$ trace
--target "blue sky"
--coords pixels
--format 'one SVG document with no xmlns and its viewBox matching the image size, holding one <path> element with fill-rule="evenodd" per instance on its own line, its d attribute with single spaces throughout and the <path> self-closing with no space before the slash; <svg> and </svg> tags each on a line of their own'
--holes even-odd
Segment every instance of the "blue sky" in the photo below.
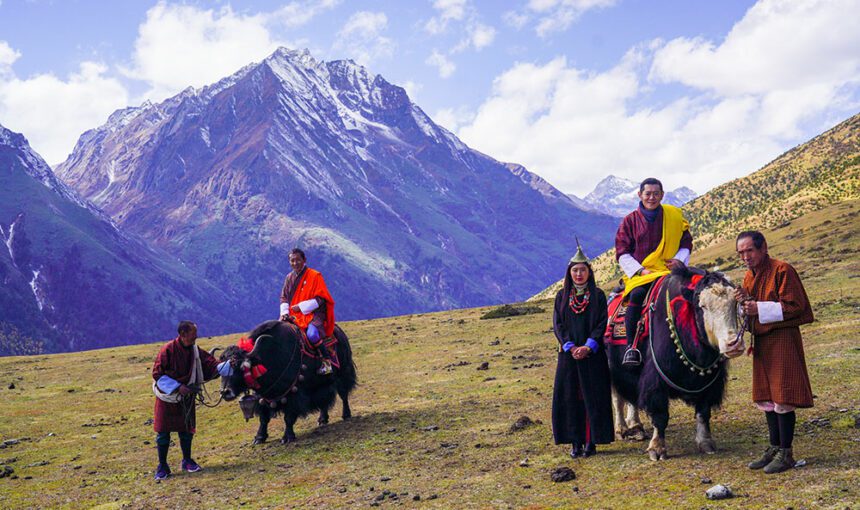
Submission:
<svg viewBox="0 0 860 510">
<path fill-rule="evenodd" d="M 509 1 L 443 0 L 417 1 L 323 0 L 208 2 L 0 0 L 0 124 L 24 134 L 51 165 L 63 161 L 82 132 L 102 124 L 113 110 L 147 100 L 160 101 L 187 87 L 208 84 L 270 54 L 278 46 L 307 47 L 318 60 L 353 58 L 391 82 L 404 86 L 419 106 L 471 146 L 498 159 L 521 163 L 564 191 L 584 195 L 607 173 L 638 180 L 651 175 L 663 178 L 669 187 L 688 185 L 700 193 L 731 178 L 750 173 L 788 149 L 859 111 L 860 97 L 860 34 L 854 21 L 860 16 L 860 0 L 666 1 L 598 0 L 531 0 Z"/>
</svg>

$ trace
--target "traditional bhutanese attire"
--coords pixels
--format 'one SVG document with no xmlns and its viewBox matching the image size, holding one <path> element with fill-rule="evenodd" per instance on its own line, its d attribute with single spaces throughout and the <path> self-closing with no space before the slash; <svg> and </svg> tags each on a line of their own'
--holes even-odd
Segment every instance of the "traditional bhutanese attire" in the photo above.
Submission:
<svg viewBox="0 0 860 510">
<path fill-rule="evenodd" d="M 195 357 L 194 350 L 198 351 L 202 372 L 203 380 L 198 383 L 218 377 L 218 362 L 211 354 L 195 345 L 188 347 L 183 346 L 178 337 L 162 346 L 156 358 L 152 370 L 152 377 L 158 382 L 159 386 L 164 393 L 171 393 L 176 391 L 180 384 L 188 384 L 195 366 Z M 156 398 L 153 424 L 155 432 L 195 432 L 195 407 L 193 401 L 185 407 L 182 403 L 169 403 Z M 186 410 L 189 414 L 186 421 Z"/>
<path fill-rule="evenodd" d="M 747 271 L 744 278 L 743 287 L 757 303 L 758 313 L 750 325 L 753 336 L 753 369 L 752 392 L 753 399 L 764 411 L 769 406 L 789 406 L 785 409 L 813 407 L 813 400 L 811 386 L 807 371 L 799 326 L 814 321 L 813 313 L 803 285 L 795 269 L 787 263 L 767 257 L 757 271 Z"/>
<path fill-rule="evenodd" d="M 688 225 L 679 208 L 663 204 L 654 211 L 649 211 L 640 203 L 639 207 L 623 219 L 617 231 L 615 239 L 616 257 L 625 275 L 624 279 L 625 285 L 624 296 L 638 286 L 649 284 L 670 271 L 663 260 L 676 259 L 687 265 L 692 247 L 692 239 Z M 651 274 L 634 276 L 643 267 L 651 271 Z"/>
<path fill-rule="evenodd" d="M 611 404 L 611 381 L 605 349 L 600 341 L 606 328 L 607 320 L 607 304 L 604 292 L 595 286 L 592 273 L 587 289 L 589 293 L 588 304 L 581 313 L 573 312 L 570 293 L 576 294 L 575 287 L 567 283 L 571 279 L 568 265 L 565 288 L 556 295 L 553 317 L 553 329 L 559 344 L 558 359 L 553 392 L 552 415 L 552 426 L 555 443 L 580 445 L 589 443 L 604 444 L 612 442 L 614 438 Z M 570 350 L 583 345 L 589 346 L 593 352 L 587 357 L 580 360 L 573 359 Z M 584 296 L 579 295 L 580 303 Z M 576 309 L 576 300 L 572 305 Z"/>
<path fill-rule="evenodd" d="M 316 329 L 324 333 L 324 337 L 329 337 L 333 335 L 335 323 L 334 310 L 334 301 L 327 289 L 324 279 L 318 271 L 305 267 L 299 274 L 293 271 L 286 276 L 280 298 L 281 306 L 281 315 L 290 315 L 300 328 L 307 330 L 311 324 Z M 290 307 L 298 305 L 301 311 L 297 313 L 292 311 Z"/>
</svg>

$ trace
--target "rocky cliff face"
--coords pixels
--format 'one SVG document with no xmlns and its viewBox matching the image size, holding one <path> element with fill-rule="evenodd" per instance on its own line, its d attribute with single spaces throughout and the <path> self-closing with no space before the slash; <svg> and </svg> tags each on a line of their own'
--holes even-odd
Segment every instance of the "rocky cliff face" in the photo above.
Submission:
<svg viewBox="0 0 860 510">
<path fill-rule="evenodd" d="M 237 299 L 236 316 L 251 323 L 277 314 L 277 296 L 288 267 L 287 250 L 298 245 L 308 253 L 310 266 L 322 270 L 334 295 L 339 318 L 365 318 L 523 299 L 557 278 L 575 247 L 574 234 L 595 254 L 609 246 L 616 221 L 603 215 L 584 212 L 569 201 L 549 199 L 546 190 L 537 190 L 500 163 L 463 145 L 453 134 L 439 127 L 399 88 L 350 61 L 320 62 L 306 52 L 281 49 L 260 63 L 248 66 L 227 79 L 200 90 L 189 89 L 165 102 L 117 111 L 104 126 L 83 134 L 70 158 L 57 169 L 63 180 L 108 213 L 119 225 L 169 251 Z"/>
<path fill-rule="evenodd" d="M 174 336 L 177 321 L 187 318 L 200 320 L 203 335 L 207 329 L 239 328 L 237 323 L 220 314 L 229 301 L 220 290 L 201 281 L 167 254 L 151 249 L 143 243 L 120 232 L 108 217 L 59 181 L 42 158 L 32 150 L 24 137 L 0 126 L 0 260 L 0 355 L 76 350 L 132 343 Z"/>
</svg>

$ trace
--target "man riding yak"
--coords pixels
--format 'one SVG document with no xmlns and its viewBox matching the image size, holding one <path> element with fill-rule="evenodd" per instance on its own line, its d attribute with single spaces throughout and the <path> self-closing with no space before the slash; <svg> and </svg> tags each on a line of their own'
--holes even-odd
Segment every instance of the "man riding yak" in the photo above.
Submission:
<svg viewBox="0 0 860 510">
<path fill-rule="evenodd" d="M 300 248 L 293 248 L 289 255 L 289 263 L 293 270 L 286 277 L 280 297 L 280 320 L 292 322 L 304 331 L 312 346 L 320 353 L 322 360 L 318 373 L 325 375 L 332 374 L 332 355 L 327 345 L 334 333 L 335 322 L 334 313 L 334 302 L 327 288 L 321 273 L 306 266 L 306 255 Z"/>
<path fill-rule="evenodd" d="M 655 280 L 670 273 L 673 269 L 687 265 L 692 247 L 692 239 L 688 224 L 679 208 L 669 205 L 660 205 L 664 194 L 661 181 L 655 178 L 646 178 L 640 185 L 638 194 L 640 201 L 638 208 L 623 219 L 616 234 L 616 258 L 624 274 L 624 289 L 623 297 L 628 299 L 628 306 L 625 317 L 627 348 L 622 362 L 625 367 L 633 368 L 642 365 L 642 355 L 636 346 L 635 339 L 644 301 Z"/>
</svg>

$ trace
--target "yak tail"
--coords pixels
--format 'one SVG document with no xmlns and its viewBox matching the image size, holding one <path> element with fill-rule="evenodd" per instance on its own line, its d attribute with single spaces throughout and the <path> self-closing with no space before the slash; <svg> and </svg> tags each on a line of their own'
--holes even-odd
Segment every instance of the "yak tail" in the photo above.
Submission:
<svg viewBox="0 0 860 510">
<path fill-rule="evenodd" d="M 342 329 L 336 325 L 334 334 L 338 339 L 338 346 L 343 350 L 339 354 L 341 358 L 341 362 L 340 375 L 338 379 L 338 391 L 350 393 L 358 384 L 357 369 L 355 364 L 351 347 L 348 337 Z"/>
</svg>

